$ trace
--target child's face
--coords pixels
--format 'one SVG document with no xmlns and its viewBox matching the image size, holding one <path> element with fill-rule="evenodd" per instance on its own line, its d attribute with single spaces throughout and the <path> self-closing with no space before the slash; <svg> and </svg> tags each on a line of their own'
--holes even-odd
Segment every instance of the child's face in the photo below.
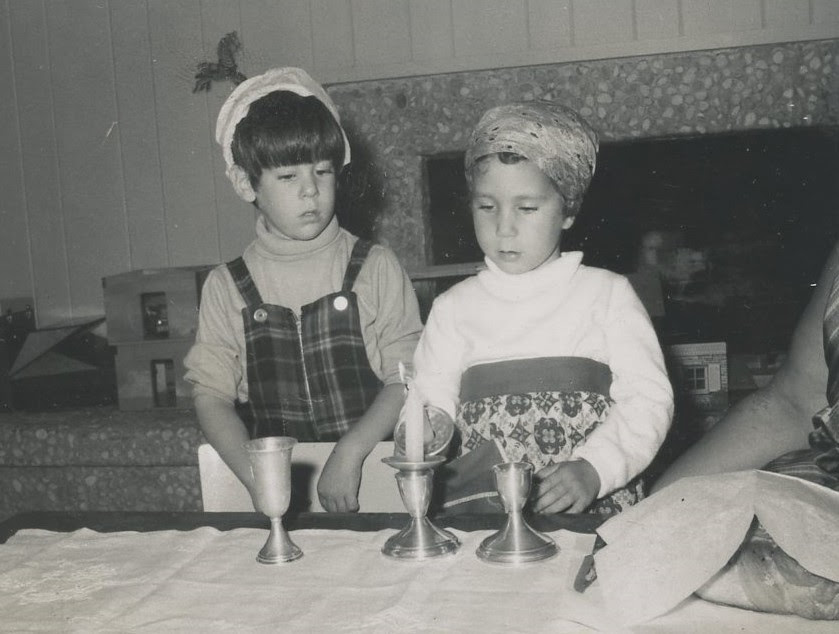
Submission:
<svg viewBox="0 0 839 634">
<path fill-rule="evenodd" d="M 472 184 L 471 207 L 477 240 L 484 254 L 504 272 L 512 274 L 523 273 L 534 269 L 546 261 L 557 258 L 561 232 L 573 225 L 574 217 L 564 217 L 562 198 L 548 177 L 530 161 L 508 164 L 501 163 L 497 156 L 489 156 L 475 167 Z"/>
<path fill-rule="evenodd" d="M 321 161 L 314 164 L 302 164 L 264 169 L 257 186 L 254 190 L 256 205 L 266 219 L 270 229 L 292 239 L 305 241 L 314 239 L 324 230 L 333 217 L 335 200 L 336 176 L 333 164 L 329 161 Z"/>
</svg>

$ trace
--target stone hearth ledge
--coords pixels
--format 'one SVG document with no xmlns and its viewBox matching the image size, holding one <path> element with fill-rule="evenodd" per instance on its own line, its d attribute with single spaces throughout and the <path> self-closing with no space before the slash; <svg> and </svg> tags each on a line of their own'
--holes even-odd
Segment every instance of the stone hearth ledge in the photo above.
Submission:
<svg viewBox="0 0 839 634">
<path fill-rule="evenodd" d="M 204 439 L 193 410 L 120 411 L 114 406 L 47 412 L 9 412 L 0 414 L 0 507 L 4 515 L 30 510 L 88 510 L 189 511 L 202 510 L 197 450 Z"/>
</svg>

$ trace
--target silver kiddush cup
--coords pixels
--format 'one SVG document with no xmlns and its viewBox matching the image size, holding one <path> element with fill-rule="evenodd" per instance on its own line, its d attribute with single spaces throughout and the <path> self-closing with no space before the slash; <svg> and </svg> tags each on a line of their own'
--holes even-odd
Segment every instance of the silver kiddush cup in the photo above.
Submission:
<svg viewBox="0 0 839 634">
<path fill-rule="evenodd" d="M 387 540 L 382 548 L 382 554 L 393 558 L 405 560 L 423 560 L 455 553 L 461 544 L 455 535 L 434 525 L 426 515 L 431 499 L 434 469 L 445 461 L 443 456 L 427 456 L 423 462 L 409 462 L 402 456 L 394 456 L 381 459 L 388 465 L 399 470 L 395 475 L 403 502 L 411 517 L 408 525 Z"/>
<path fill-rule="evenodd" d="M 525 462 L 498 463 L 493 468 L 497 490 L 508 516 L 505 527 L 483 540 L 476 552 L 478 557 L 486 562 L 505 564 L 518 564 L 538 561 L 555 556 L 559 550 L 555 542 L 548 536 L 538 532 L 528 525 L 523 516 L 522 510 L 529 494 L 532 482 L 533 465 Z"/>
<path fill-rule="evenodd" d="M 282 517 L 289 507 L 291 496 L 291 455 L 297 439 L 289 437 L 265 437 L 248 441 L 243 445 L 249 455 L 254 482 L 255 500 L 256 508 L 270 519 L 271 525 L 269 536 L 256 558 L 259 563 L 274 564 L 294 561 L 303 556 L 302 550 L 293 543 L 282 524 Z"/>
</svg>

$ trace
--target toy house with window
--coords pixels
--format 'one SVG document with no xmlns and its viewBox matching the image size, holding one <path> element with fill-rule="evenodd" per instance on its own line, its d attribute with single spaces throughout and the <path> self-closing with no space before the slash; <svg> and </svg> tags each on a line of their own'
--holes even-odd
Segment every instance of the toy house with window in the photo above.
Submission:
<svg viewBox="0 0 839 634">
<path fill-rule="evenodd" d="M 689 403 L 693 411 L 700 415 L 703 427 L 710 428 L 729 406 L 727 350 L 725 342 L 711 342 L 709 343 L 692 343 L 671 345 L 667 348 L 672 380 L 681 397 Z"/>
<path fill-rule="evenodd" d="M 189 388 L 183 378 L 185 371 L 183 361 L 194 340 L 196 330 L 201 288 L 212 266 L 196 266 L 162 269 L 137 270 L 103 278 L 104 302 L 109 343 L 117 348 L 116 367 L 118 401 L 120 409 L 132 410 L 191 407 Z"/>
</svg>

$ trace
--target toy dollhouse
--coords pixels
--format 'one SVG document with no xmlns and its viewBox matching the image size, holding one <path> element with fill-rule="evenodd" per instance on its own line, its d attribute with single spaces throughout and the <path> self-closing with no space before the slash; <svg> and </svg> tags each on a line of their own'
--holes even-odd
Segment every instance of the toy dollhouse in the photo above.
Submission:
<svg viewBox="0 0 839 634">
<path fill-rule="evenodd" d="M 183 361 L 194 340 L 202 285 L 212 266 L 201 266 L 138 270 L 102 278 L 107 330 L 109 343 L 116 347 L 116 372 L 119 409 L 136 410 L 162 408 L 185 408 L 191 406 L 188 387 L 183 378 L 185 372 Z"/>
<path fill-rule="evenodd" d="M 692 404 L 694 410 L 702 416 L 701 425 L 706 429 L 713 425 L 729 407 L 727 347 L 725 342 L 679 344 L 668 346 L 667 351 L 673 375 L 672 378 L 681 394 Z"/>
</svg>

